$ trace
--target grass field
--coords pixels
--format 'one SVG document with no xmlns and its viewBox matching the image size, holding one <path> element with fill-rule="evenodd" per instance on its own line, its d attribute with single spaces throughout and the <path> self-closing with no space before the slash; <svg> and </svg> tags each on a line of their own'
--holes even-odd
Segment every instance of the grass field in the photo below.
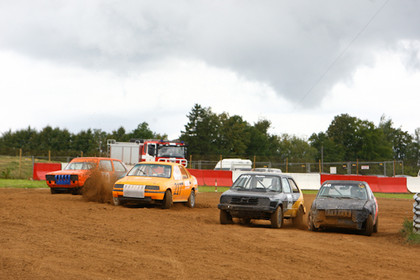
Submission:
<svg viewBox="0 0 420 280">
<path fill-rule="evenodd" d="M 30 157 L 23 157 L 21 158 L 17 156 L 8 156 L 0 155 L 0 179 L 27 179 L 32 178 L 33 174 L 33 165 L 34 161 L 38 163 L 39 162 L 48 162 L 47 160 L 33 159 Z"/>
</svg>

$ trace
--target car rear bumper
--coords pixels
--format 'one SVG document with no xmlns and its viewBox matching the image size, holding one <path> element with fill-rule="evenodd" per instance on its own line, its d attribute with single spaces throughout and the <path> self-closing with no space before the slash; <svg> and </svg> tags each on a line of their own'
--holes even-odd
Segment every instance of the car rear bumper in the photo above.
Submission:
<svg viewBox="0 0 420 280">
<path fill-rule="evenodd" d="M 336 212 L 336 215 L 329 215 L 323 210 L 318 210 L 316 211 L 312 211 L 311 215 L 313 223 L 316 228 L 344 228 L 360 230 L 364 228 L 363 227 L 368 215 L 365 211 L 349 210 L 350 214 Z"/>
</svg>

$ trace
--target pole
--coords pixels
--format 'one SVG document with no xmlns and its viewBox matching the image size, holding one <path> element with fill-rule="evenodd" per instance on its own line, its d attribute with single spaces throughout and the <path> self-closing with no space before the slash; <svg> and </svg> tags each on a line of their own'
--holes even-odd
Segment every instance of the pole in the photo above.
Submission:
<svg viewBox="0 0 420 280">
<path fill-rule="evenodd" d="M 395 178 L 396 172 L 396 161 L 394 158 L 393 165 L 393 175 Z"/>
<path fill-rule="evenodd" d="M 288 156 L 286 159 L 286 173 L 288 173 Z"/>
<path fill-rule="evenodd" d="M 321 174 L 322 173 L 321 168 L 321 158 L 319 161 L 319 173 Z"/>
<path fill-rule="evenodd" d="M 359 172 L 359 167 L 358 169 L 359 163 L 357 158 L 356 167 L 356 175 L 360 175 L 358 174 Z"/>
<path fill-rule="evenodd" d="M 190 155 L 190 164 L 189 165 L 191 169 L 192 167 L 192 155 Z"/>
<path fill-rule="evenodd" d="M 51 162 L 51 150 L 49 150 L 48 153 L 48 161 Z"/>
</svg>

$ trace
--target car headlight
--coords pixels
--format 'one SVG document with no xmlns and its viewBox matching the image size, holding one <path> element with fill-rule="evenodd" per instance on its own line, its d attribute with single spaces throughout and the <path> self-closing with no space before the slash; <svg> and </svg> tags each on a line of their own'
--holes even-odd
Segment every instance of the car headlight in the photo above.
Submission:
<svg viewBox="0 0 420 280">
<path fill-rule="evenodd" d="M 145 189 L 150 190 L 159 190 L 160 189 L 159 186 L 151 185 L 146 185 Z"/>
</svg>

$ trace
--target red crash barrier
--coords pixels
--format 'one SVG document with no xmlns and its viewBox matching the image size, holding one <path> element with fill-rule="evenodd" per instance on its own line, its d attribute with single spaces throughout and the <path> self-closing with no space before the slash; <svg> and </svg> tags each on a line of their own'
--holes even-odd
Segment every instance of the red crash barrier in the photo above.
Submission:
<svg viewBox="0 0 420 280">
<path fill-rule="evenodd" d="M 61 170 L 61 163 L 35 163 L 33 169 L 33 180 L 45 180 L 45 177 L 46 173 L 54 171 Z"/>
<path fill-rule="evenodd" d="M 364 181 L 368 183 L 371 188 L 373 192 L 394 193 L 408 193 L 407 187 L 407 183 L 406 178 L 400 177 L 380 177 L 374 176 L 352 175 L 343 175 L 325 174 L 321 174 L 321 184 L 328 180 L 345 180 Z"/>
<path fill-rule="evenodd" d="M 232 171 L 214 170 L 188 169 L 190 173 L 196 177 L 198 182 L 198 185 L 205 186 L 215 186 L 217 181 L 217 186 L 226 186 L 230 187 L 232 184 Z"/>
</svg>

